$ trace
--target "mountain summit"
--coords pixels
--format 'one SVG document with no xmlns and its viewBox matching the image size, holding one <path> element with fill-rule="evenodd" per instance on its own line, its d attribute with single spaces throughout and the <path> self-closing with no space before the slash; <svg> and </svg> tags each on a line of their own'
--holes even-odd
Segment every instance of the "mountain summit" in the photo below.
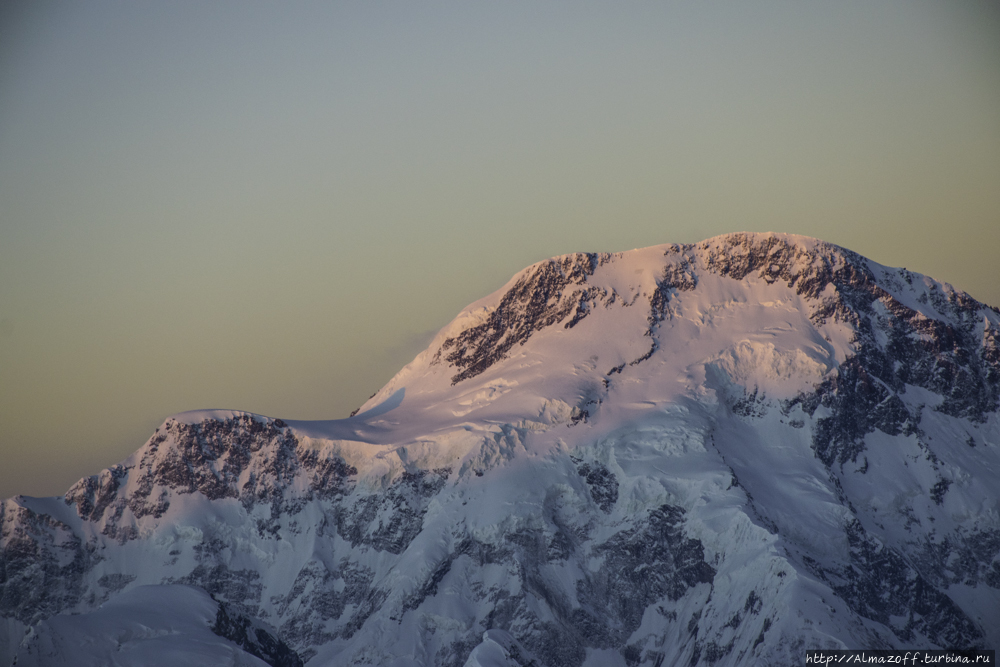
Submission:
<svg viewBox="0 0 1000 667">
<path fill-rule="evenodd" d="M 319 422 L 288 421 L 233 411 L 191 412 L 170 417 L 127 461 L 75 484 L 63 498 L 12 498 L 0 507 L 0 656 L 24 665 L 73 664 L 134 664 L 154 646 L 203 646 L 203 662 L 284 665 L 687 665 L 800 664 L 807 648 L 992 648 L 1000 644 L 1000 312 L 926 276 L 880 265 L 843 248 L 796 235 L 740 233 L 688 245 L 664 245 L 622 253 L 565 255 L 526 268 L 495 293 L 467 307 L 352 418 Z M 72 644 L 84 631 L 91 640 L 83 652 Z"/>
</svg>

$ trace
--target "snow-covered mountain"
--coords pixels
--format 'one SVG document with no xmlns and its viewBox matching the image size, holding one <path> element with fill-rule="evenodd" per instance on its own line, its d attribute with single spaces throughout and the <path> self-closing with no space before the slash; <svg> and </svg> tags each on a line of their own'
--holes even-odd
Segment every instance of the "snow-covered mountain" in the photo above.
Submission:
<svg viewBox="0 0 1000 667">
<path fill-rule="evenodd" d="M 416 359 L 348 419 L 302 423 L 231 411 L 191 412 L 170 417 L 136 453 L 118 465 L 79 482 L 61 498 L 15 497 L 0 508 L 0 664 L 146 664 L 158 646 L 204 647 L 203 664 L 340 665 L 799 665 L 807 648 L 995 648 L 1000 638 L 1000 312 L 924 275 L 886 267 L 820 240 L 777 234 L 730 234 L 693 245 L 664 245 L 624 253 L 567 255 L 531 265 L 498 291 L 463 310 Z"/>
</svg>

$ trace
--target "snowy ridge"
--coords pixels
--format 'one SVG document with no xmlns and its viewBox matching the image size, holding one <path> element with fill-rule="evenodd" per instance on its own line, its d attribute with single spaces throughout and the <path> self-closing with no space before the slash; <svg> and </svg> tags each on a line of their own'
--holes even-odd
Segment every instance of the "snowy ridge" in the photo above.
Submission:
<svg viewBox="0 0 1000 667">
<path fill-rule="evenodd" d="M 129 460 L 77 483 L 63 498 L 6 500 L 0 509 L 0 659 L 49 653 L 67 612 L 98 624 L 108 605 L 135 591 L 203 590 L 226 609 L 257 624 L 309 665 L 667 665 L 798 664 L 805 648 L 996 647 L 1000 622 L 1000 313 L 951 287 L 902 269 L 888 268 L 823 241 L 781 234 L 731 234 L 692 245 L 663 245 L 625 253 L 566 255 L 527 267 L 499 291 L 468 307 L 350 419 L 299 423 L 234 411 L 203 411 L 170 417 Z"/>
</svg>

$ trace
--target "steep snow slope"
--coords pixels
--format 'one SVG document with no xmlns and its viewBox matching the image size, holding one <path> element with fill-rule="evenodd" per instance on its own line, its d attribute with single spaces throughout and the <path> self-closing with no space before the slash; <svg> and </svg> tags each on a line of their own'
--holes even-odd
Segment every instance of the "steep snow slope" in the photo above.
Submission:
<svg viewBox="0 0 1000 667">
<path fill-rule="evenodd" d="M 818 240 L 775 234 L 733 234 L 689 246 L 667 245 L 611 255 L 568 255 L 528 267 L 497 292 L 469 306 L 350 420 L 290 422 L 239 412 L 196 412 L 172 416 L 129 460 L 75 485 L 63 499 L 11 498 L 0 509 L 0 611 L 7 618 L 0 657 L 24 649 L 19 633 L 50 633 L 59 614 L 88 611 L 146 584 L 198 585 L 235 613 L 263 620 L 310 665 L 591 664 L 798 664 L 805 648 L 976 647 L 1000 645 L 1000 418 L 1000 313 L 920 274 L 885 267 Z"/>
</svg>

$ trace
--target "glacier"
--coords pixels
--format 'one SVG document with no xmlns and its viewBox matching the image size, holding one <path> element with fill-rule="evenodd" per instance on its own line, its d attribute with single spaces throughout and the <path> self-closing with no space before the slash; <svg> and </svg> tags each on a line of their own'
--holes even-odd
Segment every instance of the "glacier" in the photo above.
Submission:
<svg viewBox="0 0 1000 667">
<path fill-rule="evenodd" d="M 306 422 L 217 409 L 173 415 L 126 461 L 76 483 L 62 498 L 7 498 L 0 509 L 0 662 L 21 665 L 94 664 L 170 664 L 170 637 L 190 664 L 539 666 L 800 664 L 806 649 L 996 648 L 1000 634 L 1000 312 L 931 277 L 879 264 L 824 241 L 793 235 L 739 232 L 688 245 L 671 244 L 620 253 L 565 255 L 525 268 L 498 291 L 466 307 L 418 356 L 348 419 Z"/>
</svg>

